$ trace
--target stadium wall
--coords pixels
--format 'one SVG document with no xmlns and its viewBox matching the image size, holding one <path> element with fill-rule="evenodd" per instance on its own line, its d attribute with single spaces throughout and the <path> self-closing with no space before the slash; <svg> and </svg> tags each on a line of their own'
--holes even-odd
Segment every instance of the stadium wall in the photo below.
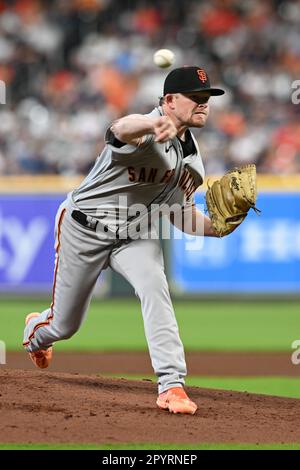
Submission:
<svg viewBox="0 0 300 470">
<path fill-rule="evenodd" d="M 206 295 L 243 294 L 298 295 L 300 290 L 300 176 L 258 175 L 258 190 L 259 194 L 257 205 L 262 211 L 262 215 L 258 216 L 253 212 L 247 217 L 247 221 L 233 234 L 220 240 L 212 239 L 192 239 L 186 235 L 165 244 L 168 275 L 172 292 L 177 295 Z M 53 234 L 55 213 L 59 205 L 69 191 L 76 187 L 84 177 L 38 176 L 9 176 L 0 178 L 0 294 L 26 294 L 36 293 L 47 294 L 51 292 L 54 261 Z M 96 295 L 105 295 L 131 292 L 121 283 L 119 278 L 108 272 L 101 277 L 96 289 Z M 196 201 L 200 206 L 204 205 L 205 182 L 204 189 L 197 192 Z"/>
</svg>

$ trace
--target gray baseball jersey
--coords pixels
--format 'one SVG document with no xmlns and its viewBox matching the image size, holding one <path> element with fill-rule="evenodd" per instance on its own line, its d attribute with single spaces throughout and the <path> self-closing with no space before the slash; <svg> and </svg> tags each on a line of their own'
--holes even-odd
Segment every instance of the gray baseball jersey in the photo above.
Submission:
<svg viewBox="0 0 300 470">
<path fill-rule="evenodd" d="M 197 152 L 183 159 L 182 149 L 179 140 L 176 138 L 164 144 L 154 143 L 154 135 L 147 135 L 144 143 L 140 146 L 125 145 L 120 148 L 113 145 L 114 137 L 109 128 L 105 136 L 106 142 L 106 147 L 98 158 L 94 167 L 77 190 L 72 193 L 72 200 L 75 205 L 86 214 L 96 218 L 105 223 L 114 233 L 116 218 L 116 209 L 118 209 L 118 220 L 120 225 L 127 223 L 128 218 L 127 209 L 135 204 L 144 204 L 147 208 L 155 204 L 179 204 L 183 206 L 191 199 L 196 188 L 204 181 L 204 168 L 197 143 L 192 135 Z M 147 116 L 158 117 L 163 114 L 161 108 L 156 108 Z"/>
<path fill-rule="evenodd" d="M 159 240 L 155 238 L 127 240 L 120 241 L 117 237 L 134 222 L 143 220 L 153 205 L 157 206 L 178 204 L 180 208 L 193 203 L 195 189 L 203 182 L 204 170 L 197 142 L 190 133 L 193 152 L 185 156 L 179 139 L 175 138 L 163 144 L 155 143 L 153 135 L 147 135 L 143 144 L 138 147 L 126 144 L 120 146 L 109 129 L 106 134 L 106 146 L 96 161 L 94 167 L 79 187 L 69 195 L 59 209 L 56 219 L 56 264 L 51 307 L 29 322 L 24 331 L 24 345 L 29 352 L 45 349 L 58 340 L 69 338 L 78 330 L 87 311 L 94 286 L 101 271 L 108 266 L 121 274 L 131 283 L 140 299 L 146 336 L 153 368 L 158 378 L 159 393 L 175 386 L 183 386 L 186 373 L 186 367 L 183 349 L 165 275 L 163 257 Z M 143 204 L 143 209 L 136 215 L 130 216 L 128 210 L 134 204 Z M 161 108 L 155 108 L 148 116 L 158 117 L 163 114 Z M 99 227 L 106 229 L 98 231 Z"/>
</svg>

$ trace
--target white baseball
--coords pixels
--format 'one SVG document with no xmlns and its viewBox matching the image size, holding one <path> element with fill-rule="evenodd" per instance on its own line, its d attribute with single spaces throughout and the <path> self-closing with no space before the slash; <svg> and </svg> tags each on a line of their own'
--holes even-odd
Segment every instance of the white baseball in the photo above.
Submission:
<svg viewBox="0 0 300 470">
<path fill-rule="evenodd" d="M 174 53 L 171 50 L 167 49 L 161 49 L 159 50 L 158 50 L 154 53 L 153 60 L 156 65 L 161 68 L 166 68 L 172 65 L 174 61 L 175 57 Z"/>
</svg>

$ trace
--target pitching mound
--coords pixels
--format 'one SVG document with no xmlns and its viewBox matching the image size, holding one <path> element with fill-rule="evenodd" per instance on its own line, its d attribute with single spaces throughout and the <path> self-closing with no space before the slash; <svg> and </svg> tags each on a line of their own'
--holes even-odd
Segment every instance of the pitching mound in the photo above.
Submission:
<svg viewBox="0 0 300 470">
<path fill-rule="evenodd" d="M 184 415 L 173 415 L 155 408 L 156 385 L 148 381 L 130 381 L 123 379 L 110 379 L 94 375 L 86 375 L 3 369 L 0 373 L 0 413 L 1 425 L 0 442 L 45 443 L 108 443 L 112 444 L 134 442 L 179 443 L 222 442 L 263 443 L 281 443 L 300 442 L 300 400 L 234 392 L 212 390 L 191 387 L 186 390 L 200 408 L 194 416 Z"/>
</svg>

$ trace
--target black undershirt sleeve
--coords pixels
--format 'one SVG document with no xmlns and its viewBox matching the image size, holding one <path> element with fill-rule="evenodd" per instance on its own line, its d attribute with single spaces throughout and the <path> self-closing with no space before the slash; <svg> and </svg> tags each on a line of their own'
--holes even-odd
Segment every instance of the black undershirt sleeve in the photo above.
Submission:
<svg viewBox="0 0 300 470">
<path fill-rule="evenodd" d="M 126 146 L 126 144 L 122 142 L 114 136 L 112 140 L 112 145 L 117 148 L 120 148 L 124 146 L 125 144 Z"/>
<path fill-rule="evenodd" d="M 178 138 L 179 141 L 182 147 L 184 157 L 186 157 L 197 152 L 193 139 L 189 130 L 187 130 L 185 134 L 186 140 L 184 141 Z"/>
<path fill-rule="evenodd" d="M 196 153 L 196 148 L 193 140 L 191 136 L 190 131 L 186 131 L 186 140 L 184 141 L 178 138 L 182 147 L 183 151 L 184 157 L 187 157 L 189 155 Z M 114 147 L 119 148 L 124 147 L 122 146 L 127 145 L 123 142 L 122 142 L 114 136 L 111 143 Z"/>
</svg>

